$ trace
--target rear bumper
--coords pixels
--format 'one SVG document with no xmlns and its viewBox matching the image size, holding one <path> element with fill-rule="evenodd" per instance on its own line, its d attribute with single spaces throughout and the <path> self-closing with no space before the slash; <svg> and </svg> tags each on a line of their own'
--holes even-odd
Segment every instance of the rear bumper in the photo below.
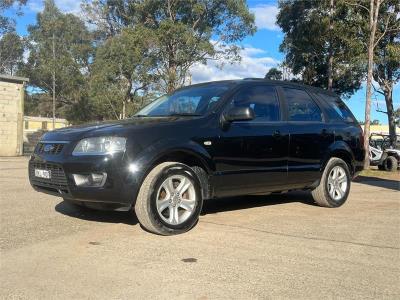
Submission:
<svg viewBox="0 0 400 300">
<path fill-rule="evenodd" d="M 364 163 L 361 161 L 357 161 L 354 163 L 353 178 L 353 179 L 359 176 L 359 174 L 363 171 L 364 167 Z"/>
<path fill-rule="evenodd" d="M 33 188 L 37 191 L 75 201 L 82 202 L 88 202 L 108 204 L 112 207 L 124 207 L 131 206 L 135 201 L 141 181 L 140 174 L 133 174 L 129 172 L 123 154 L 103 156 L 80 156 L 47 155 L 33 154 L 29 162 L 29 179 Z M 103 173 L 107 173 L 107 179 L 102 187 L 80 187 L 75 184 L 73 174 Z M 52 175 L 52 179 L 45 179 L 36 177 L 34 172 L 35 168 L 50 170 Z"/>
</svg>

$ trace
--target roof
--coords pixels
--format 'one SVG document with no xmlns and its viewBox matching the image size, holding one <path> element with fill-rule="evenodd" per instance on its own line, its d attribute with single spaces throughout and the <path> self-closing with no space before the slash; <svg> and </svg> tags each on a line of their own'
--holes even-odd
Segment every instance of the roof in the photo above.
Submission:
<svg viewBox="0 0 400 300">
<path fill-rule="evenodd" d="M 22 83 L 29 82 L 29 78 L 14 76 L 7 75 L 3 74 L 0 74 L 0 81 L 12 82 L 17 83 Z"/>
<path fill-rule="evenodd" d="M 306 88 L 312 90 L 316 92 L 325 93 L 325 94 L 337 96 L 335 93 L 318 87 L 315 87 L 296 82 L 289 81 L 275 80 L 271 80 L 263 78 L 246 78 L 242 79 L 225 80 L 217 81 L 213 81 L 200 83 L 191 85 L 192 86 L 202 86 L 210 84 L 244 84 L 252 82 L 275 84 L 276 85 L 282 85 L 295 87 L 302 88 Z M 189 88 L 191 86 L 186 86 L 181 89 Z"/>
</svg>

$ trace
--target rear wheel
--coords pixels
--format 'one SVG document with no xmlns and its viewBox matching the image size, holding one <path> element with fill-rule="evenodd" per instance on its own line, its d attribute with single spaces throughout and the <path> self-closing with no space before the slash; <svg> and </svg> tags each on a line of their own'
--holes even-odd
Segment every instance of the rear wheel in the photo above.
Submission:
<svg viewBox="0 0 400 300">
<path fill-rule="evenodd" d="M 183 164 L 174 162 L 166 162 L 158 165 L 147 175 L 140 189 L 135 206 L 135 211 L 139 221 L 144 228 L 154 233 L 164 235 L 171 235 L 185 232 L 189 230 L 197 223 L 201 210 L 203 201 L 201 191 L 201 185 L 194 171 L 189 167 Z"/>
<path fill-rule="evenodd" d="M 388 156 L 385 160 L 383 164 L 385 170 L 388 171 L 392 172 L 396 171 L 398 166 L 398 162 L 396 158 L 392 156 Z"/>
<path fill-rule="evenodd" d="M 316 203 L 321 206 L 333 208 L 334 207 L 338 207 L 344 204 L 347 199 L 349 193 L 351 181 L 350 172 L 347 164 L 342 159 L 333 157 L 329 160 L 325 168 L 321 178 L 320 184 L 312 191 L 312 195 Z"/>
</svg>

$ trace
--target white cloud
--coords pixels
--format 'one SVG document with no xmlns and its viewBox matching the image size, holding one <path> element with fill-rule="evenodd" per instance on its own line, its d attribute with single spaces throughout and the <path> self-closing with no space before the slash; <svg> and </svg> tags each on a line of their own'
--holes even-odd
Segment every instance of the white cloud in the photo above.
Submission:
<svg viewBox="0 0 400 300">
<path fill-rule="evenodd" d="M 264 50 L 247 46 L 240 53 L 242 58 L 240 62 L 234 63 L 232 64 L 225 60 L 215 61 L 208 61 L 207 65 L 199 64 L 195 64 L 190 71 L 192 75 L 192 83 L 196 83 L 203 82 L 221 80 L 251 78 L 263 78 L 270 68 L 278 65 L 279 61 L 271 57 L 265 56 L 259 56 L 266 53 Z M 222 69 L 218 66 L 222 64 Z"/>
<path fill-rule="evenodd" d="M 62 12 L 67 13 L 79 14 L 81 11 L 81 5 L 82 1 L 76 0 L 55 0 L 56 5 Z M 44 1 L 40 0 L 30 0 L 32 1 L 28 1 L 27 5 L 30 10 L 37 13 L 42 11 L 44 7 Z"/>
<path fill-rule="evenodd" d="M 261 29 L 276 30 L 280 30 L 280 28 L 276 25 L 276 21 L 277 15 L 279 11 L 278 7 L 273 5 L 268 5 L 262 4 L 264 5 L 258 5 L 253 8 L 249 8 L 251 9 L 249 10 L 255 14 L 255 22 L 259 30 Z"/>
</svg>

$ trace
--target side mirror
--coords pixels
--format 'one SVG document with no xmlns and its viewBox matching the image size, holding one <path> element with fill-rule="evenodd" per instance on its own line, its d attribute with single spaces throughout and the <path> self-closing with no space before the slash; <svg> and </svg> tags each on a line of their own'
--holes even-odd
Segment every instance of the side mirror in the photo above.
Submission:
<svg viewBox="0 0 400 300">
<path fill-rule="evenodd" d="M 226 122 L 242 121 L 252 120 L 255 118 L 255 114 L 253 109 L 249 107 L 233 107 L 225 113 L 224 114 L 224 118 Z"/>
</svg>

